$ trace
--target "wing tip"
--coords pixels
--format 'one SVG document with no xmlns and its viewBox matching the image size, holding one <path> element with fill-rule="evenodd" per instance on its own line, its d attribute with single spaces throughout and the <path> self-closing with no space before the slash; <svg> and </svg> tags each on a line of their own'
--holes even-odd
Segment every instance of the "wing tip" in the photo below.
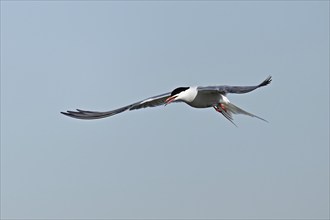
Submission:
<svg viewBox="0 0 330 220">
<path fill-rule="evenodd" d="M 83 118 L 80 116 L 79 117 L 79 112 L 71 111 L 68 111 L 64 112 L 59 112 L 62 114 L 69 117 L 79 119 L 85 119 Z"/>
<path fill-rule="evenodd" d="M 65 112 L 59 112 L 62 114 L 69 117 L 77 119 L 93 119 L 87 116 L 89 115 L 86 113 L 87 112 L 82 110 L 76 109 L 76 111 L 71 111 L 69 110 Z"/>
<path fill-rule="evenodd" d="M 68 116 L 70 116 L 70 113 L 68 112 L 59 112 L 62 114 Z"/>
<path fill-rule="evenodd" d="M 115 112 L 111 111 L 105 112 L 89 111 L 78 109 L 75 110 L 77 111 L 71 111 L 69 110 L 65 112 L 59 112 L 62 114 L 66 116 L 71 117 L 77 119 L 91 120 L 92 119 L 99 119 L 109 117 L 121 112 Z"/>
<path fill-rule="evenodd" d="M 260 83 L 258 87 L 266 86 L 267 85 L 271 83 L 272 81 L 272 76 L 271 75 L 269 76 L 261 83 Z"/>
</svg>

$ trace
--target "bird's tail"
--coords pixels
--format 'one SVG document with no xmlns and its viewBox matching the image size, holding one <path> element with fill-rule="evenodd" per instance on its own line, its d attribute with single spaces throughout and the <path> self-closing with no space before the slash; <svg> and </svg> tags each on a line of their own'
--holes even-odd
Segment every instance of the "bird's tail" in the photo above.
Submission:
<svg viewBox="0 0 330 220">
<path fill-rule="evenodd" d="M 232 123 L 236 126 L 237 126 L 233 121 L 232 113 L 233 114 L 239 114 L 248 115 L 248 116 L 257 118 L 263 121 L 268 122 L 268 121 L 258 116 L 248 112 L 244 110 L 229 102 L 227 103 L 221 103 L 221 107 L 216 107 L 216 110 L 221 113 L 225 117 Z"/>
</svg>

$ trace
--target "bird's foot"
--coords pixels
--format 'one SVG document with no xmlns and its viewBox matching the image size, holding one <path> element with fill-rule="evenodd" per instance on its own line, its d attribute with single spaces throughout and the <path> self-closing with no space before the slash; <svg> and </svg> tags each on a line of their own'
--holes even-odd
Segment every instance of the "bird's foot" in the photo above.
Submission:
<svg viewBox="0 0 330 220">
<path fill-rule="evenodd" d="M 214 106 L 214 109 L 219 112 L 221 113 L 223 111 L 227 112 L 227 110 L 224 104 L 220 103 L 218 105 Z"/>
</svg>

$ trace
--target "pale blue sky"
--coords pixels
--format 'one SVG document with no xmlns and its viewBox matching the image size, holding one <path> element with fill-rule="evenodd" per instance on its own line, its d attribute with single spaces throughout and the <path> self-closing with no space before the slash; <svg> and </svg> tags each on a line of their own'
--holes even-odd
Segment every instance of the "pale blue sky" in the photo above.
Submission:
<svg viewBox="0 0 330 220">
<path fill-rule="evenodd" d="M 329 1 L 233 1 L 171 1 L 167 2 L 137 1 L 13 1 L 1 1 L 1 219 L 18 218 L 67 218 L 106 218 L 242 218 L 329 219 Z M 109 110 L 155 95 L 170 91 L 178 86 L 223 84 L 252 85 L 260 82 L 269 75 L 273 76 L 272 85 L 244 95 L 230 95 L 229 100 L 243 108 L 266 119 L 271 123 L 243 116 L 235 117 L 238 129 L 212 109 L 193 109 L 183 104 L 179 104 L 128 112 L 107 119 L 92 121 L 80 121 L 63 116 L 59 112 L 78 108 L 92 110 Z"/>
</svg>

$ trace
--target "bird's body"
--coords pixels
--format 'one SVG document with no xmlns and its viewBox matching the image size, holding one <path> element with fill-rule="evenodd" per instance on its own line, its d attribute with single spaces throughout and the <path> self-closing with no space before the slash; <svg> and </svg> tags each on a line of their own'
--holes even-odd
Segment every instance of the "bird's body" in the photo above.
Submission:
<svg viewBox="0 0 330 220">
<path fill-rule="evenodd" d="M 192 107 L 197 108 L 208 108 L 213 106 L 222 101 L 222 95 L 219 93 L 213 93 L 215 94 L 209 93 L 199 92 L 198 89 L 198 87 L 191 87 L 187 92 L 189 93 L 189 97 L 188 100 L 183 100 L 184 102 Z"/>
<path fill-rule="evenodd" d="M 204 86 L 182 87 L 177 88 L 171 92 L 166 93 L 148 98 L 143 100 L 121 108 L 110 111 L 102 112 L 80 110 L 74 111 L 60 112 L 63 114 L 74 118 L 81 119 L 96 119 L 108 117 L 128 110 L 132 110 L 139 109 L 147 107 L 153 107 L 161 105 L 166 105 L 172 102 L 184 102 L 190 106 L 196 108 L 208 108 L 213 107 L 216 111 L 220 113 L 224 116 L 235 125 L 233 121 L 232 114 L 244 114 L 249 116 L 258 118 L 265 121 L 265 120 L 257 116 L 247 112 L 232 104 L 226 96 L 229 93 L 235 93 L 240 94 L 250 92 L 260 87 L 268 85 L 271 81 L 271 77 L 269 77 L 258 85 L 254 86 Z"/>
</svg>

